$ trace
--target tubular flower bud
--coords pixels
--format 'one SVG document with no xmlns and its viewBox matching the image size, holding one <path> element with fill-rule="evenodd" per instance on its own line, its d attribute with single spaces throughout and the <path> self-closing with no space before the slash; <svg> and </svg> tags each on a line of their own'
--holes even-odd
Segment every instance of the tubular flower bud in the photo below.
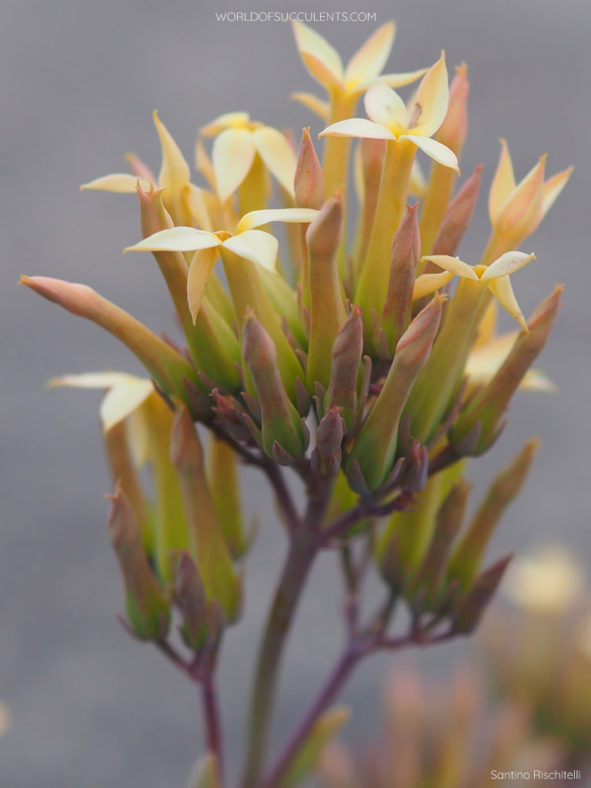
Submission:
<svg viewBox="0 0 591 788">
<path fill-rule="evenodd" d="M 513 394 L 519 386 L 526 373 L 545 345 L 553 325 L 560 302 L 560 296 L 564 288 L 557 286 L 552 294 L 537 307 L 527 324 L 529 330 L 520 334 L 507 358 L 490 382 L 479 392 L 475 395 L 450 431 L 449 438 L 452 445 L 464 438 L 480 423 L 481 427 L 478 440 L 471 453 L 478 454 L 486 450 L 498 433 L 499 423 Z"/>
<path fill-rule="evenodd" d="M 341 414 L 348 430 L 352 429 L 356 421 L 357 413 L 357 385 L 359 369 L 363 350 L 363 327 L 360 308 L 354 307 L 352 312 L 340 328 L 332 349 L 332 360 L 329 386 L 325 396 L 324 403 L 327 408 L 341 407 Z"/>
<path fill-rule="evenodd" d="M 539 440 L 530 440 L 502 472 L 495 478 L 470 525 L 453 554 L 449 568 L 449 577 L 460 581 L 462 590 L 467 590 L 480 568 L 485 551 L 496 526 L 507 507 L 518 494 L 522 488 L 539 447 Z"/>
<path fill-rule="evenodd" d="M 246 316 L 243 334 L 243 357 L 252 378 L 261 410 L 263 447 L 268 456 L 273 457 L 277 454 L 277 447 L 293 459 L 297 459 L 304 455 L 307 442 L 300 415 L 289 399 L 277 368 L 277 353 L 272 339 L 252 312 Z M 288 459 L 282 454 L 282 458 Z"/>
<path fill-rule="evenodd" d="M 108 520 L 108 526 L 112 544 L 116 554 L 125 586 L 127 621 L 134 633 L 141 639 L 161 641 L 165 638 L 169 628 L 170 618 L 170 605 L 150 568 L 143 547 L 139 527 L 129 503 L 118 485 L 111 499 L 111 508 Z"/>
<path fill-rule="evenodd" d="M 387 145 L 386 140 L 360 139 L 358 150 L 359 173 L 356 180 L 358 199 L 362 206 L 357 234 L 357 238 L 354 256 L 355 278 L 358 278 L 362 264 L 365 258 L 371 235 L 376 209 L 382 172 Z"/>
<path fill-rule="evenodd" d="M 424 199 L 420 223 L 422 252 L 428 254 L 431 250 L 453 191 L 456 177 L 453 171 L 435 162 L 432 167 L 429 183 Z M 434 136 L 435 140 L 449 148 L 459 158 L 467 133 L 467 101 L 469 90 L 469 84 L 467 76 L 467 66 L 464 64 L 456 69 L 456 74 L 451 83 L 448 108 L 444 121 Z"/>
<path fill-rule="evenodd" d="M 198 569 L 195 563 L 188 553 L 181 553 L 178 559 L 175 575 L 175 599 L 182 617 L 180 631 L 185 644 L 201 658 L 208 652 L 210 660 L 214 657 L 220 642 L 224 627 L 224 615 L 217 601 L 208 602 L 206 592 Z"/>
<path fill-rule="evenodd" d="M 316 434 L 316 446 L 313 456 L 313 462 L 322 476 L 333 476 L 337 474 L 341 466 L 341 447 L 345 432 L 343 420 L 339 408 L 333 408 L 328 410 L 320 422 Z"/>
<path fill-rule="evenodd" d="M 308 267 L 310 310 L 310 333 L 308 353 L 307 374 L 309 386 L 318 381 L 325 386 L 329 384 L 332 348 L 340 327 L 346 319 L 346 315 L 338 273 L 337 256 L 343 221 L 343 207 L 340 197 L 333 197 L 328 200 L 308 228 L 306 235 L 306 243 L 308 251 Z"/>
<path fill-rule="evenodd" d="M 90 320 L 110 332 L 133 352 L 166 392 L 172 393 L 186 401 L 185 378 L 198 384 L 198 379 L 194 370 L 188 362 L 165 342 L 125 311 L 101 296 L 88 286 L 51 278 L 38 276 L 34 277 L 22 276 L 20 282 L 48 300 L 58 304 L 72 313 Z"/>
<path fill-rule="evenodd" d="M 384 332 L 393 353 L 397 343 L 410 322 L 413 292 L 417 267 L 420 256 L 420 241 L 417 218 L 417 206 L 407 207 L 407 211 L 394 237 L 387 294 L 381 321 L 381 328 Z"/>
<path fill-rule="evenodd" d="M 445 296 L 436 296 L 415 318 L 398 343 L 394 359 L 383 387 L 366 421 L 363 425 L 350 452 L 348 463 L 356 460 L 370 489 L 378 489 L 387 476 L 392 466 L 396 452 L 399 420 L 417 375 L 427 360 L 438 329 Z"/>
<path fill-rule="evenodd" d="M 237 456 L 234 450 L 224 441 L 212 436 L 209 445 L 208 479 L 225 542 L 233 559 L 238 559 L 244 554 L 248 546 L 243 527 L 241 500 L 237 466 Z"/>
<path fill-rule="evenodd" d="M 228 621 L 234 621 L 239 613 L 240 593 L 240 584 L 223 537 L 214 501 L 206 479 L 202 447 L 188 412 L 185 408 L 179 408 L 174 421 L 170 446 L 172 460 L 177 470 L 182 497 L 187 515 L 189 534 L 189 551 L 199 570 L 208 600 L 218 600 Z"/>
<path fill-rule="evenodd" d="M 463 634 L 468 634 L 474 631 L 478 625 L 488 605 L 494 596 L 502 580 L 509 563 L 512 558 L 512 554 L 499 560 L 477 577 L 467 595 L 457 602 L 452 616 L 454 631 Z"/>
<path fill-rule="evenodd" d="M 324 201 L 324 174 L 310 135 L 309 127 L 303 129 L 294 180 L 295 203 L 297 207 L 306 208 L 320 209 Z"/>
<path fill-rule="evenodd" d="M 432 253 L 438 255 L 454 255 L 472 218 L 478 197 L 481 184 L 482 165 L 479 165 L 449 205 L 444 215 L 432 248 Z"/>
</svg>

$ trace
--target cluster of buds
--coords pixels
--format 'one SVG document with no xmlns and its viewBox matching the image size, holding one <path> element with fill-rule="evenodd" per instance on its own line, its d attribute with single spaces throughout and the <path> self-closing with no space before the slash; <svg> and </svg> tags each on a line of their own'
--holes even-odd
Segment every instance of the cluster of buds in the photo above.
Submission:
<svg viewBox="0 0 591 788">
<path fill-rule="evenodd" d="M 173 610 L 181 615 L 181 634 L 200 665 L 216 652 L 224 626 L 235 620 L 240 610 L 240 564 L 250 543 L 242 526 L 236 467 L 238 460 L 260 467 L 272 482 L 288 532 L 312 532 L 315 549 L 337 548 L 346 556 L 356 541 L 373 542 L 372 554 L 392 598 L 405 597 L 414 618 L 413 643 L 447 620 L 452 634 L 472 631 L 504 573 L 508 558 L 482 569 L 486 545 L 503 511 L 521 485 L 536 449 L 531 442 L 495 481 L 475 517 L 459 537 L 469 488 L 463 477 L 467 458 L 485 453 L 503 430 L 507 408 L 518 387 L 551 389 L 548 379 L 531 367 L 548 339 L 560 302 L 559 286 L 525 319 L 514 293 L 510 277 L 536 258 L 518 248 L 533 233 L 567 181 L 570 169 L 545 179 L 545 156 L 517 183 L 505 141 L 489 195 L 491 234 L 480 261 L 463 262 L 455 255 L 475 208 L 482 178 L 481 166 L 460 185 L 458 161 L 467 135 L 468 68 L 459 66 L 450 87 L 444 52 L 431 67 L 410 73 L 382 74 L 394 39 L 394 24 L 382 25 L 344 67 L 334 48 L 314 30 L 296 22 L 294 36 L 306 70 L 327 91 L 328 101 L 304 93 L 295 96 L 322 119 L 323 157 L 319 158 L 309 128 L 304 128 L 298 150 L 293 136 L 236 112 L 220 116 L 200 129 L 195 154 L 199 185 L 192 182 L 190 165 L 157 114 L 153 115 L 163 157 L 158 177 L 137 156 L 128 156 L 132 172 L 104 175 L 81 188 L 137 195 L 142 238 L 124 251 L 152 254 L 164 279 L 184 338 L 161 337 L 87 286 L 43 277 L 22 277 L 24 285 L 77 315 L 94 321 L 124 343 L 146 367 L 149 378 L 143 381 L 118 373 L 67 376 L 58 383 L 107 388 L 102 413 L 107 451 L 116 487 L 108 523 L 125 582 L 128 625 L 138 637 L 165 644 Z M 300 517 L 282 478 L 283 465 L 304 479 L 311 500 L 308 515 Z M 359 208 L 355 227 L 349 227 L 348 167 L 351 159 Z M 516 320 L 518 330 L 499 335 L 496 328 L 498 304 Z M 146 461 L 152 469 L 153 492 L 144 491 L 138 469 Z M 205 461 L 196 425 L 212 436 L 209 464 Z M 416 160 L 419 153 L 432 159 L 430 178 L 424 178 Z M 406 103 L 393 89 L 419 83 Z M 366 117 L 355 117 L 357 101 L 363 94 Z M 286 225 L 283 245 L 275 235 L 276 224 Z M 350 591 L 359 580 L 349 561 Z"/>
</svg>

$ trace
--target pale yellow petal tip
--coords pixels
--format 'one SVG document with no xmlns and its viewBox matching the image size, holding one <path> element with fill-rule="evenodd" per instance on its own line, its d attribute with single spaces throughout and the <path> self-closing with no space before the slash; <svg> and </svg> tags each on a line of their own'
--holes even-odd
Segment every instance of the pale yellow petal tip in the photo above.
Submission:
<svg viewBox="0 0 591 788">
<path fill-rule="evenodd" d="M 560 545 L 553 545 L 545 548 L 534 555 L 517 561 L 508 574 L 503 590 L 513 603 L 527 611 L 553 615 L 564 613 L 574 605 L 582 596 L 586 587 L 584 571 L 576 558 Z"/>
</svg>

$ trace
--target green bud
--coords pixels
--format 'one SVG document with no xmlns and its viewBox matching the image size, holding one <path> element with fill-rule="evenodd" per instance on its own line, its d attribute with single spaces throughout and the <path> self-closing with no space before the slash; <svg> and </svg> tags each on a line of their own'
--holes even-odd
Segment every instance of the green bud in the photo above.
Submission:
<svg viewBox="0 0 591 788">
<path fill-rule="evenodd" d="M 341 447 L 345 432 L 345 425 L 340 413 L 340 408 L 333 408 L 328 410 L 319 423 L 316 435 L 316 447 L 313 453 L 313 465 L 322 476 L 334 476 L 340 471 L 342 454 Z"/>
<path fill-rule="evenodd" d="M 118 484 L 111 500 L 111 508 L 108 520 L 108 526 L 112 543 L 117 556 L 125 587 L 127 619 L 131 629 L 140 639 L 161 641 L 166 637 L 170 622 L 170 605 L 150 568 L 142 543 L 139 527 L 130 504 Z"/>
<path fill-rule="evenodd" d="M 348 464 L 356 459 L 369 488 L 374 491 L 381 486 L 391 469 L 396 453 L 399 421 L 417 375 L 427 360 L 438 329 L 445 297 L 438 295 L 416 316 L 398 343 L 395 356 L 382 389 L 367 419 L 361 428 L 348 457 Z"/>
<path fill-rule="evenodd" d="M 328 386 L 330 376 L 332 349 L 340 327 L 344 323 L 346 316 L 341 285 L 338 272 L 337 257 L 343 222 L 343 204 L 340 196 L 330 198 L 325 204 L 320 212 L 309 225 L 306 235 L 306 243 L 308 251 L 308 267 L 310 310 L 310 331 L 307 368 L 307 379 L 310 386 L 317 381 L 323 385 Z"/>
<path fill-rule="evenodd" d="M 196 565 L 188 553 L 181 553 L 178 559 L 176 570 L 175 599 L 182 616 L 182 622 L 180 628 L 181 634 L 186 645 L 195 652 L 199 652 L 205 644 L 207 639 L 207 617 L 208 605 L 204 586 Z"/>
<path fill-rule="evenodd" d="M 209 444 L 208 461 L 208 475 L 209 483 L 224 538 L 233 559 L 240 559 L 248 548 L 248 542 L 244 533 L 240 490 L 237 466 L 237 456 L 233 449 L 224 441 L 212 435 Z"/>
<path fill-rule="evenodd" d="M 234 569 L 220 526 L 214 501 L 206 479 L 203 454 L 200 441 L 186 408 L 179 408 L 174 419 L 170 449 L 172 459 L 178 474 L 182 497 L 187 515 L 189 534 L 189 551 L 199 570 L 208 599 L 218 600 L 228 621 L 234 621 L 239 613 L 240 599 L 240 581 Z"/>
<path fill-rule="evenodd" d="M 322 713 L 311 728 L 295 759 L 287 772 L 281 780 L 280 785 L 284 788 L 294 788 L 303 784 L 314 770 L 323 751 L 350 717 L 350 710 L 344 706 L 337 706 Z"/>
<path fill-rule="evenodd" d="M 509 555 L 495 563 L 476 578 L 469 593 L 458 601 L 453 612 L 453 623 L 454 631 L 464 634 L 468 634 L 474 631 L 478 625 L 488 605 L 494 596 L 512 557 Z"/>
<path fill-rule="evenodd" d="M 479 439 L 472 453 L 476 455 L 486 450 L 496 438 L 500 422 L 512 396 L 519 386 L 526 373 L 545 345 L 551 331 L 558 309 L 563 288 L 558 285 L 552 294 L 537 307 L 528 322 L 528 332 L 521 332 L 506 360 L 489 383 L 473 397 L 449 433 L 449 440 L 452 445 L 463 438 L 474 429 L 479 421 L 482 426 Z"/>
<path fill-rule="evenodd" d="M 518 494 L 523 486 L 539 447 L 539 441 L 534 439 L 527 442 L 523 448 L 494 480 L 491 485 L 475 516 L 452 556 L 449 568 L 449 577 L 460 581 L 461 590 L 468 590 L 481 565 L 484 554 L 494 530 L 507 507 Z"/>
<path fill-rule="evenodd" d="M 252 311 L 246 317 L 243 333 L 243 357 L 253 380 L 261 410 L 263 447 L 268 456 L 273 457 L 280 453 L 282 461 L 287 461 L 288 456 L 294 460 L 303 456 L 307 446 L 307 439 L 300 415 L 288 397 L 279 372 L 277 353 L 273 340 Z"/>
</svg>

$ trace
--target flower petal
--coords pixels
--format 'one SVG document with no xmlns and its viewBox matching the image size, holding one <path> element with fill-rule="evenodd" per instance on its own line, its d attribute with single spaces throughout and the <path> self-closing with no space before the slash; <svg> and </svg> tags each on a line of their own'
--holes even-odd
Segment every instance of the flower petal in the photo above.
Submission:
<svg viewBox="0 0 591 788">
<path fill-rule="evenodd" d="M 101 372 L 93 372 L 74 374 L 69 374 L 52 378 L 47 383 L 48 387 L 70 387 L 88 389 L 107 389 L 119 385 L 136 381 L 140 381 L 144 379 L 126 373 L 111 371 L 105 371 Z"/>
<path fill-rule="evenodd" d="M 197 139 L 195 150 L 195 164 L 197 171 L 201 173 L 207 181 L 211 189 L 215 190 L 216 186 L 215 174 L 211 160 L 206 150 L 200 135 Z"/>
<path fill-rule="evenodd" d="M 271 127 L 263 127 L 253 132 L 254 143 L 261 158 L 269 171 L 292 197 L 294 196 L 294 179 L 297 161 L 296 154 L 286 137 L 279 131 Z"/>
<path fill-rule="evenodd" d="M 237 226 L 236 233 L 239 234 L 251 229 L 257 228 L 270 222 L 277 221 L 289 223 L 310 223 L 320 211 L 306 208 L 281 208 L 279 209 L 266 209 L 253 211 L 246 214 L 240 219 Z"/>
<path fill-rule="evenodd" d="M 106 432 L 138 409 L 155 391 L 151 380 L 137 379 L 112 387 L 105 396 L 100 406 L 99 412 L 104 431 Z"/>
<path fill-rule="evenodd" d="M 445 61 L 445 54 L 442 50 L 441 57 L 426 73 L 418 87 L 412 106 L 409 106 L 409 115 L 412 119 L 414 113 L 418 116 L 410 132 L 429 138 L 437 131 L 443 122 L 448 109 L 449 95 L 448 74 Z"/>
<path fill-rule="evenodd" d="M 514 294 L 509 276 L 503 276 L 490 281 L 488 286 L 492 293 L 506 310 L 518 323 L 525 332 L 528 332 L 528 327 Z"/>
<path fill-rule="evenodd" d="M 176 191 L 181 189 L 190 182 L 190 168 L 181 151 L 177 144 L 172 137 L 168 130 L 160 120 L 157 111 L 154 111 L 153 118 L 160 141 L 162 152 L 162 163 L 159 175 L 159 185 L 165 188 L 169 188 Z"/>
<path fill-rule="evenodd" d="M 328 121 L 330 116 L 330 107 L 329 103 L 307 92 L 295 92 L 290 95 L 290 99 L 297 101 L 325 121 Z"/>
<path fill-rule="evenodd" d="M 542 208 L 546 155 L 543 155 L 532 169 L 519 183 L 502 206 L 496 220 L 496 228 L 501 233 L 510 233 L 520 239 L 516 243 L 534 232 L 542 218 Z"/>
<path fill-rule="evenodd" d="M 390 21 L 377 29 L 357 51 L 350 60 L 345 71 L 344 78 L 347 91 L 351 91 L 359 85 L 373 79 L 378 76 L 387 61 L 391 51 L 395 35 L 396 29 L 394 22 Z"/>
<path fill-rule="evenodd" d="M 205 137 L 214 137 L 224 130 L 230 128 L 244 128 L 248 126 L 250 122 L 250 117 L 249 113 L 241 111 L 222 114 L 205 126 L 200 129 L 200 134 Z"/>
<path fill-rule="evenodd" d="M 292 26 L 298 50 L 303 62 L 310 74 L 326 88 L 341 87 L 343 79 L 343 67 L 341 59 L 337 51 L 324 37 L 308 26 L 299 22 L 294 22 Z"/>
<path fill-rule="evenodd" d="M 187 252 L 219 246 L 222 242 L 212 233 L 190 227 L 179 226 L 156 232 L 138 243 L 124 249 L 124 253 L 131 251 L 174 251 Z"/>
<path fill-rule="evenodd" d="M 98 190 L 107 191 L 115 193 L 131 193 L 136 194 L 138 182 L 143 191 L 149 191 L 152 186 L 150 182 L 133 174 L 127 173 L 115 173 L 102 176 L 80 186 L 80 190 Z"/>
<path fill-rule="evenodd" d="M 511 274 L 528 264 L 531 261 L 536 259 L 536 255 L 532 253 L 528 254 L 517 251 L 510 251 L 505 253 L 488 266 L 480 278 L 483 281 Z"/>
<path fill-rule="evenodd" d="M 194 323 L 195 323 L 199 312 L 206 286 L 214 266 L 219 256 L 218 250 L 214 248 L 201 249 L 196 251 L 191 260 L 189 267 L 187 279 L 187 300 L 190 312 Z"/>
<path fill-rule="evenodd" d="M 252 132 L 243 128 L 228 128 L 220 133 L 214 141 L 212 153 L 212 162 L 216 180 L 216 190 L 221 202 L 225 202 L 236 190 L 246 177 L 252 165 L 256 152 Z"/>
<path fill-rule="evenodd" d="M 459 167 L 457 158 L 455 154 L 451 149 L 439 142 L 427 137 L 408 134 L 401 135 L 399 139 L 407 139 L 411 141 L 427 155 L 435 161 L 444 166 L 454 170 L 459 173 Z"/>
<path fill-rule="evenodd" d="M 416 300 L 432 293 L 439 289 L 449 282 L 453 276 L 452 272 L 445 271 L 441 273 L 421 274 L 415 281 L 413 291 L 412 299 Z"/>
<path fill-rule="evenodd" d="M 426 74 L 428 70 L 427 68 L 424 68 L 411 72 L 391 73 L 378 76 L 359 88 L 368 88 L 373 84 L 384 84 L 392 88 L 399 88 L 411 84 Z"/>
<path fill-rule="evenodd" d="M 515 189 L 516 185 L 512 162 L 506 140 L 501 138 L 501 151 L 496 171 L 490 188 L 488 205 L 491 224 L 494 226 L 500 213 L 501 209 L 511 194 Z"/>
<path fill-rule="evenodd" d="M 349 137 L 392 140 L 396 138 L 394 134 L 383 126 L 363 118 L 351 118 L 331 124 L 320 133 L 319 137 L 326 136 Z"/>
<path fill-rule="evenodd" d="M 453 274 L 464 278 L 478 281 L 479 277 L 472 267 L 458 258 L 447 255 L 430 255 L 422 257 L 422 260 L 434 263 L 437 266 Z"/>
<path fill-rule="evenodd" d="M 552 206 L 568 181 L 573 170 L 573 166 L 559 173 L 550 178 L 544 183 L 542 203 L 542 219 Z"/>
<path fill-rule="evenodd" d="M 367 115 L 374 122 L 384 126 L 389 129 L 406 130 L 408 121 L 406 105 L 402 99 L 396 92 L 386 85 L 382 84 L 376 84 L 368 90 L 364 98 L 364 104 Z"/>
<path fill-rule="evenodd" d="M 278 249 L 278 242 L 276 238 L 269 233 L 259 230 L 252 230 L 245 231 L 226 240 L 222 245 L 239 256 L 251 261 L 269 270 L 274 270 Z"/>
</svg>

